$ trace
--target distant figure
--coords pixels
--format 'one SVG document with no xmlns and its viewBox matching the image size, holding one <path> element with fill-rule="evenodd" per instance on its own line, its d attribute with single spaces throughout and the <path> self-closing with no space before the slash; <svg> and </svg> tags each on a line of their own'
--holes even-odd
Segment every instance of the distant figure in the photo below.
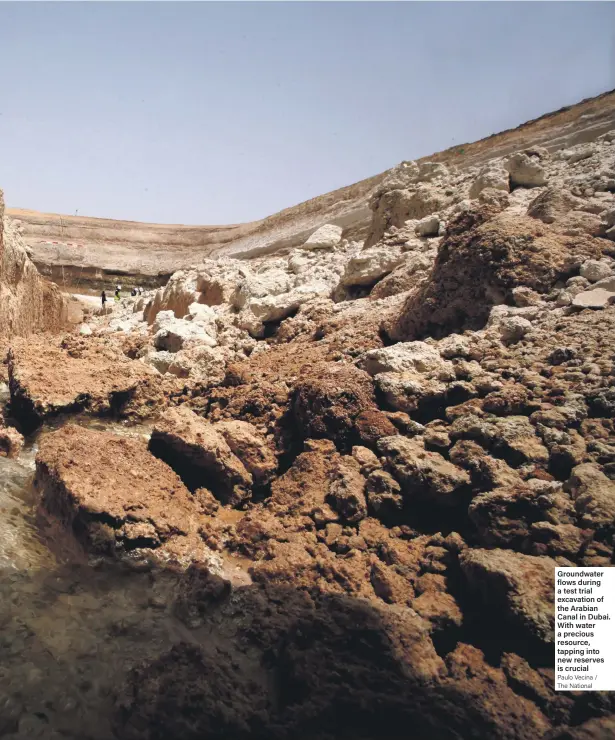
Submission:
<svg viewBox="0 0 615 740">
<path fill-rule="evenodd" d="M 120 292 L 119 288 L 117 289 L 116 289 L 114 297 L 115 302 L 119 302 L 120 300 Z"/>
<path fill-rule="evenodd" d="M 101 294 L 101 298 L 102 308 L 104 309 L 107 301 L 106 292 L 103 290 Z"/>
<path fill-rule="evenodd" d="M 134 297 L 137 295 L 137 288 L 133 287 L 131 291 L 131 296 Z"/>
<path fill-rule="evenodd" d="M 138 294 L 141 295 L 143 294 L 143 291 L 141 287 L 138 287 Z"/>
</svg>

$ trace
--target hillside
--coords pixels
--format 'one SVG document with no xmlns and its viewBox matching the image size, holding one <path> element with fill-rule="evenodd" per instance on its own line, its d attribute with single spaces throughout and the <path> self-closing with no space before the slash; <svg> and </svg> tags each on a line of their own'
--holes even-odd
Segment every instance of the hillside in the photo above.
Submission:
<svg viewBox="0 0 615 740">
<path fill-rule="evenodd" d="M 370 223 L 371 213 L 368 204 L 371 196 L 387 175 L 388 171 L 373 177 L 317 197 L 258 221 L 235 225 L 199 226 L 153 224 L 43 213 L 15 208 L 7 209 L 7 215 L 21 222 L 22 235 L 40 271 L 65 286 L 96 289 L 117 279 L 133 279 L 143 285 L 152 287 L 164 284 L 174 271 L 199 263 L 205 257 L 218 256 L 251 257 L 285 250 L 300 244 L 320 225 L 331 223 L 343 226 L 345 238 L 364 238 Z M 458 146 L 420 159 L 419 163 L 428 160 L 453 164 L 461 170 L 478 167 L 487 160 L 502 156 L 531 145 L 540 145 L 551 151 L 592 140 L 615 125 L 615 92 L 611 91 L 471 144 Z"/>
</svg>

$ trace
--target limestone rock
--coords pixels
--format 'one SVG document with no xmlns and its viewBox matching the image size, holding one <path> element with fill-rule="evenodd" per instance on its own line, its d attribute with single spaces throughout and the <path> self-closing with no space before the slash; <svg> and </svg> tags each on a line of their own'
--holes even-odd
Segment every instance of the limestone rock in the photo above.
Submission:
<svg viewBox="0 0 615 740">
<path fill-rule="evenodd" d="M 613 276 L 613 268 L 610 262 L 595 260 L 589 260 L 581 264 L 580 275 L 585 278 L 591 283 L 595 283 L 603 279 L 608 278 Z"/>
<path fill-rule="evenodd" d="M 340 242 L 342 234 L 342 227 L 331 224 L 326 224 L 315 231 L 306 241 L 303 246 L 304 249 L 312 250 L 313 249 L 333 249 Z"/>
<path fill-rule="evenodd" d="M 492 163 L 490 162 L 480 171 L 476 179 L 471 186 L 469 196 L 472 199 L 477 198 L 481 192 L 487 188 L 499 190 L 508 193 L 510 189 L 510 177 L 509 173 L 501 163 Z"/>
<path fill-rule="evenodd" d="M 506 343 L 513 343 L 517 342 L 525 336 L 532 328 L 531 322 L 524 318 L 518 316 L 514 316 L 506 319 L 499 323 L 498 328 L 503 341 Z"/>
<path fill-rule="evenodd" d="M 216 345 L 215 326 L 213 322 L 206 324 L 199 322 L 175 318 L 173 311 L 159 311 L 153 326 L 154 333 L 154 345 L 157 349 L 172 352 L 177 352 L 191 342 L 197 342 L 212 347 Z"/>
<path fill-rule="evenodd" d="M 546 185 L 547 179 L 545 170 L 538 157 L 530 156 L 524 152 L 518 152 L 505 161 L 504 166 L 510 175 L 511 187 L 538 187 Z"/>
<path fill-rule="evenodd" d="M 191 496 L 176 474 L 166 465 L 148 452 L 144 441 L 122 437 L 106 432 L 97 432 L 72 424 L 42 438 L 36 461 L 36 485 L 42 493 L 41 506 L 73 532 L 87 549 L 102 554 L 126 553 L 136 549 L 159 550 L 169 552 L 169 548 L 187 546 L 188 552 L 195 546 L 197 525 L 196 508 Z"/>
<path fill-rule="evenodd" d="M 399 248 L 395 249 L 385 246 L 381 247 L 377 246 L 363 251 L 350 259 L 342 276 L 340 282 L 342 286 L 371 285 L 392 271 L 404 261 L 403 254 Z"/>
<path fill-rule="evenodd" d="M 593 290 L 581 292 L 576 295 L 572 298 L 572 306 L 578 308 L 603 309 L 615 302 L 615 292 L 601 288 L 594 288 Z"/>
<path fill-rule="evenodd" d="M 415 232 L 418 237 L 431 237 L 439 235 L 441 221 L 439 216 L 435 214 L 419 220 L 415 227 Z"/>
<path fill-rule="evenodd" d="M 401 342 L 389 347 L 371 350 L 364 354 L 357 362 L 358 366 L 365 370 L 372 376 L 382 373 L 391 372 L 399 373 L 412 371 L 418 373 L 425 373 L 434 372 L 443 379 L 454 379 L 451 363 L 442 359 L 438 350 L 424 342 L 415 342 Z"/>
</svg>

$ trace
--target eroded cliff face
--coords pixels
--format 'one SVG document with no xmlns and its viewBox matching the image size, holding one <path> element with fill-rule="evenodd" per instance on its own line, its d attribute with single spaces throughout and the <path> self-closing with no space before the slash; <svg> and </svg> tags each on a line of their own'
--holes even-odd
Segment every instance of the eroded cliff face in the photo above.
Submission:
<svg viewBox="0 0 615 740">
<path fill-rule="evenodd" d="M 60 329 L 66 324 L 68 312 L 67 302 L 57 286 L 41 277 L 36 267 L 29 257 L 26 247 L 14 223 L 10 219 L 5 218 L 4 197 L 0 189 L 0 339 L 18 335 L 24 336 L 37 331 L 51 331 Z"/>
</svg>

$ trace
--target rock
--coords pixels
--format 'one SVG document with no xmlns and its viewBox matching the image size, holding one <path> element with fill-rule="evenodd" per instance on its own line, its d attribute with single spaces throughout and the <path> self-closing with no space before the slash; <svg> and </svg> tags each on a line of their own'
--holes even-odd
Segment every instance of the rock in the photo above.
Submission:
<svg viewBox="0 0 615 740">
<path fill-rule="evenodd" d="M 377 411 L 373 398 L 373 388 L 370 377 L 363 371 L 351 366 L 338 366 L 331 362 L 315 368 L 311 374 L 297 383 L 292 403 L 292 410 L 299 434 L 303 439 L 314 438 L 326 438 L 334 441 L 342 449 L 350 450 L 355 443 L 359 442 L 355 421 L 365 411 L 372 410 Z"/>
<path fill-rule="evenodd" d="M 448 736 L 457 739 L 469 737 L 505 740 L 535 740 L 543 737 L 550 727 L 549 722 L 532 701 L 514 692 L 508 684 L 503 671 L 490 665 L 480 650 L 473 646 L 460 642 L 446 657 L 448 675 L 436 690 L 436 711 L 432 719 L 432 738 Z M 469 726 L 472 734 L 468 736 Z"/>
<path fill-rule="evenodd" d="M 385 322 L 385 329 L 394 340 L 417 340 L 429 335 L 438 338 L 465 328 L 478 329 L 484 326 L 492 307 L 512 299 L 512 290 L 523 285 L 539 293 L 548 292 L 560 277 L 568 276 L 577 264 L 601 253 L 601 240 L 588 237 L 567 237 L 550 230 L 549 226 L 532 219 L 503 212 L 495 215 L 487 208 L 462 213 L 447 226 L 447 235 L 439 246 L 437 259 L 430 277 L 409 295 L 397 319 Z"/>
<path fill-rule="evenodd" d="M 12 427 L 5 427 L 0 421 L 0 457 L 15 458 L 20 454 L 24 444 L 24 438 L 17 430 Z"/>
<path fill-rule="evenodd" d="M 395 189 L 374 195 L 369 204 L 374 214 L 368 235 L 365 242 L 365 247 L 369 248 L 381 240 L 385 233 L 392 227 L 400 227 L 410 219 L 421 219 L 431 214 L 442 211 L 449 204 L 449 198 L 438 188 L 431 184 L 422 184 L 410 189 Z"/>
<path fill-rule="evenodd" d="M 500 623 L 503 629 L 512 629 L 519 638 L 528 640 L 527 647 L 530 652 L 532 644 L 552 646 L 554 639 L 554 618 L 553 603 L 554 573 L 557 562 L 548 557 L 537 557 L 500 549 L 486 550 L 468 548 L 459 555 L 459 563 L 469 591 L 477 598 L 490 616 L 490 622 L 494 625 Z"/>
<path fill-rule="evenodd" d="M 218 422 L 213 425 L 216 432 L 222 435 L 232 451 L 241 462 L 252 477 L 255 485 L 266 485 L 274 478 L 277 470 L 277 461 L 272 449 L 251 423 L 238 420 L 224 422 Z"/>
<path fill-rule="evenodd" d="M 344 457 L 335 469 L 334 478 L 330 485 L 328 493 L 327 500 L 334 510 L 338 512 L 344 521 L 351 523 L 356 523 L 367 516 L 367 509 L 365 493 L 365 479 L 360 473 L 357 466 L 349 464 Z"/>
<path fill-rule="evenodd" d="M 350 259 L 339 283 L 346 287 L 358 285 L 372 285 L 404 262 L 404 258 L 400 250 L 388 247 L 372 247 L 361 252 Z"/>
<path fill-rule="evenodd" d="M 584 201 L 574 196 L 568 191 L 556 186 L 550 186 L 533 199 L 529 205 L 527 211 L 528 216 L 539 220 L 545 223 L 550 224 L 563 220 L 569 213 L 583 205 Z"/>
<path fill-rule="evenodd" d="M 161 351 L 150 351 L 143 359 L 145 363 L 155 368 L 159 372 L 163 374 L 167 372 L 170 366 L 174 361 L 176 356 L 174 353 L 165 350 Z"/>
<path fill-rule="evenodd" d="M 437 453 L 425 451 L 422 441 L 398 436 L 381 439 L 378 446 L 381 455 L 385 457 L 385 467 L 401 485 L 404 497 L 412 502 L 424 502 L 441 508 L 452 507 L 462 502 L 467 492 L 467 487 L 470 481 L 468 474 L 462 469 L 454 465 Z"/>
<path fill-rule="evenodd" d="M 127 553 L 136 549 L 165 552 L 182 552 L 185 546 L 188 557 L 197 556 L 197 519 L 195 505 L 190 494 L 178 477 L 168 466 L 150 454 L 144 441 L 91 430 L 71 424 L 42 438 L 36 460 L 36 486 L 41 492 L 41 507 L 69 529 L 89 551 L 102 554 Z"/>
<path fill-rule="evenodd" d="M 27 336 L 34 332 L 58 331 L 67 326 L 69 322 L 69 310 L 68 301 L 57 286 L 43 278 L 28 255 L 25 243 L 15 222 L 5 214 L 4 195 L 0 189 L 0 336 L 6 338 L 17 335 Z"/>
<path fill-rule="evenodd" d="M 428 272 L 433 267 L 433 259 L 426 254 L 408 253 L 403 255 L 403 259 L 401 263 L 375 285 L 370 294 L 370 299 L 376 300 L 407 291 L 415 287 L 427 276 Z"/>
<path fill-rule="evenodd" d="M 503 342 L 511 344 L 520 341 L 526 334 L 532 330 L 532 325 L 530 321 L 518 316 L 514 316 L 506 319 L 499 323 L 498 328 Z"/>
<path fill-rule="evenodd" d="M 440 227 L 440 218 L 436 213 L 435 215 L 431 215 L 419 220 L 415 227 L 415 232 L 418 237 L 430 237 L 438 235 Z"/>
<path fill-rule="evenodd" d="M 510 176 L 508 171 L 499 163 L 492 163 L 490 162 L 480 171 L 476 179 L 472 184 L 470 188 L 469 197 L 473 199 L 477 198 L 481 192 L 487 188 L 498 190 L 508 193 L 510 190 Z"/>
<path fill-rule="evenodd" d="M 593 289 L 602 289 L 611 292 L 615 293 L 615 275 L 598 280 L 593 286 Z"/>
<path fill-rule="evenodd" d="M 342 234 L 342 227 L 331 224 L 327 224 L 317 229 L 306 241 L 303 245 L 303 249 L 313 250 L 314 249 L 333 249 L 340 242 Z"/>
<path fill-rule="evenodd" d="M 581 292 L 573 297 L 572 302 L 573 307 L 578 308 L 603 309 L 615 303 L 615 292 L 601 288 L 594 288 L 593 290 Z"/>
<path fill-rule="evenodd" d="M 147 382 L 156 372 L 143 363 L 128 359 L 115 345 L 104 339 L 74 335 L 61 339 L 33 338 L 13 341 L 8 364 L 10 383 L 12 412 L 28 432 L 38 426 L 47 418 L 62 413 L 85 409 L 97 414 L 109 413 L 112 407 L 117 414 L 129 403 L 141 384 Z"/>
<path fill-rule="evenodd" d="M 604 528 L 614 529 L 615 517 L 615 483 L 607 478 L 597 465 L 590 463 L 585 463 L 575 467 L 565 486 L 572 496 L 578 513 L 580 526 L 596 530 Z"/>
<path fill-rule="evenodd" d="M 168 408 L 163 415 L 155 424 L 149 444 L 150 451 L 177 471 L 192 491 L 205 485 L 221 502 L 234 506 L 241 505 L 250 498 L 253 478 L 241 461 L 233 452 L 221 432 L 186 407 Z M 244 445 L 246 457 L 250 452 L 253 461 L 255 453 L 253 446 Z M 236 428 L 230 432 L 226 426 L 227 435 L 235 433 L 235 445 L 241 444 L 237 440 L 239 434 Z"/>
<path fill-rule="evenodd" d="M 453 379 L 454 375 L 451 363 L 442 359 L 438 350 L 424 342 L 412 342 L 398 343 L 389 347 L 370 350 L 359 358 L 357 365 L 373 376 L 380 373 L 393 372 L 400 373 L 405 372 L 428 373 L 436 373 L 444 379 Z"/>
<path fill-rule="evenodd" d="M 591 144 L 584 144 L 579 146 L 559 152 L 559 158 L 563 159 L 570 165 L 591 157 L 596 152 L 595 146 Z"/>
<path fill-rule="evenodd" d="M 613 277 L 613 268 L 609 262 L 596 260 L 588 260 L 581 265 L 580 271 L 580 275 L 585 278 L 591 283 L 595 283 L 604 279 Z"/>
<path fill-rule="evenodd" d="M 89 336 L 92 334 L 92 330 L 88 324 L 82 324 L 79 329 L 79 334 L 83 336 Z"/>
<path fill-rule="evenodd" d="M 365 486 L 369 512 L 373 516 L 388 524 L 398 521 L 399 516 L 403 509 L 404 503 L 400 485 L 388 472 L 377 468 L 370 473 Z"/>
<path fill-rule="evenodd" d="M 207 325 L 200 322 L 175 318 L 173 311 L 159 311 L 153 326 L 154 333 L 154 345 L 157 349 L 172 352 L 177 352 L 189 343 L 199 343 L 212 347 L 216 345 L 215 323 L 211 320 Z"/>
<path fill-rule="evenodd" d="M 171 312 L 171 316 L 180 319 L 186 315 L 191 304 L 198 301 L 199 297 L 197 286 L 197 272 L 181 270 L 172 274 L 165 287 L 159 289 L 151 300 L 146 305 L 144 309 L 144 319 L 151 326 L 161 311 Z"/>
<path fill-rule="evenodd" d="M 518 152 L 505 161 L 504 168 L 509 172 L 511 187 L 538 187 L 546 185 L 547 179 L 545 170 L 538 157 L 533 157 L 523 152 Z"/>
</svg>

